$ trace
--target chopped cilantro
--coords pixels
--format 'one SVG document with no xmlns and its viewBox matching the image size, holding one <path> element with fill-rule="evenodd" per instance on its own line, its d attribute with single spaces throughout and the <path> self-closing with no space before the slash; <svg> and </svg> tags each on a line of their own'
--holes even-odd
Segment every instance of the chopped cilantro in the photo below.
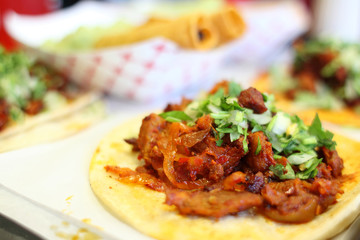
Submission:
<svg viewBox="0 0 360 240">
<path fill-rule="evenodd" d="M 327 130 L 325 131 L 322 127 L 321 121 L 320 120 L 318 115 L 317 113 L 310 127 L 309 128 L 309 133 L 317 138 L 318 141 L 320 146 L 324 146 L 329 149 L 331 150 L 335 149 L 336 144 L 332 139 L 334 134 Z"/>
<path fill-rule="evenodd" d="M 243 148 L 245 153 L 247 153 L 249 151 L 248 146 L 247 139 L 248 133 L 246 128 L 244 131 L 244 133 Z"/>
<path fill-rule="evenodd" d="M 47 90 L 46 84 L 42 81 L 37 81 L 34 86 L 33 90 L 32 91 L 32 98 L 35 100 L 41 100 L 44 96 Z"/>
<path fill-rule="evenodd" d="M 258 136 L 258 142 L 257 147 L 255 153 L 255 155 L 258 155 L 260 152 L 262 148 L 261 146 L 260 139 Z"/>
<path fill-rule="evenodd" d="M 238 84 L 232 81 L 230 81 L 229 84 L 229 96 L 231 97 L 235 97 L 239 96 L 239 95 L 242 90 L 241 86 Z"/>
<path fill-rule="evenodd" d="M 296 177 L 302 179 L 314 178 L 317 174 L 318 171 L 317 171 L 316 167 L 321 163 L 322 159 L 314 158 L 312 160 L 307 162 L 307 166 L 305 171 L 301 171 L 297 173 L 296 172 Z"/>
<path fill-rule="evenodd" d="M 20 122 L 20 121 L 24 120 L 24 115 L 25 115 L 20 108 L 19 108 L 15 106 L 11 106 L 9 110 L 10 118 L 11 119 L 16 122 Z"/>
<path fill-rule="evenodd" d="M 295 173 L 290 164 L 287 164 L 285 168 L 282 164 L 277 164 L 269 167 L 270 170 L 278 177 L 283 180 L 284 179 L 295 179 Z"/>
<path fill-rule="evenodd" d="M 170 112 L 165 112 L 158 115 L 160 116 L 166 120 L 166 121 L 173 122 L 189 121 L 193 119 L 192 118 L 188 116 L 185 112 L 181 111 L 168 111 Z"/>
</svg>

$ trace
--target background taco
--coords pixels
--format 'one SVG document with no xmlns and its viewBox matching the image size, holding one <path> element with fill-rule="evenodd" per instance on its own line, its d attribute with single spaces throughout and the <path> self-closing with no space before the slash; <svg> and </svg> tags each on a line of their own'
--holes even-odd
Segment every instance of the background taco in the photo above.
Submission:
<svg viewBox="0 0 360 240">
<path fill-rule="evenodd" d="M 319 102 L 329 106 L 334 102 L 328 99 L 324 96 L 314 97 L 314 95 L 309 95 L 305 93 L 302 98 L 307 98 L 306 103 L 299 101 L 295 101 L 288 98 L 285 93 L 275 89 L 270 78 L 269 74 L 263 74 L 257 78 L 254 83 L 254 87 L 255 87 L 261 91 L 270 92 L 274 92 L 276 100 L 276 105 L 278 108 L 290 113 L 295 113 L 307 123 L 310 123 L 316 112 L 323 121 L 325 121 L 345 126 L 360 127 L 360 115 L 355 109 L 346 107 L 342 107 L 334 103 L 335 108 L 327 107 L 322 107 L 316 104 L 320 103 Z M 275 86 L 282 86 L 279 84 Z"/>
<path fill-rule="evenodd" d="M 317 111 L 322 120 L 332 122 L 337 124 L 360 127 L 360 76 L 358 72 L 358 67 L 360 59 L 360 44 L 343 42 L 339 40 L 327 39 L 311 39 L 295 41 L 293 48 L 296 56 L 288 69 L 277 66 L 273 67 L 269 75 L 263 75 L 255 82 L 255 86 L 262 90 L 276 93 L 279 107 L 290 112 L 295 112 L 305 119 L 309 119 Z"/>
<path fill-rule="evenodd" d="M 0 62 L 2 67 L 0 70 L 0 139 L 2 143 L 0 147 L 0 151 L 5 151 L 40 143 L 58 139 L 75 133 L 87 127 L 103 118 L 105 113 L 103 105 L 100 100 L 101 94 L 91 90 L 87 90 L 71 82 L 67 77 L 56 72 L 43 63 L 37 62 L 24 54 L 20 52 L 12 53 L 8 53 L 0 48 Z"/>
</svg>

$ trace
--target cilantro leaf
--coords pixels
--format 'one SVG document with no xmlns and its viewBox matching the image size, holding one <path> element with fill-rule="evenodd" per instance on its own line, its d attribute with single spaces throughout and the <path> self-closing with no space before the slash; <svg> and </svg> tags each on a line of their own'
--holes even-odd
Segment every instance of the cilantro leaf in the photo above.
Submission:
<svg viewBox="0 0 360 240">
<path fill-rule="evenodd" d="M 260 139 L 258 136 L 258 142 L 257 147 L 255 153 L 255 155 L 258 155 L 260 152 L 262 148 L 260 141 Z"/>
<path fill-rule="evenodd" d="M 45 82 L 41 81 L 37 81 L 35 86 L 34 87 L 32 91 L 32 96 L 34 100 L 41 100 L 44 96 L 47 90 L 47 88 Z"/>
<path fill-rule="evenodd" d="M 21 109 L 16 106 L 11 106 L 9 110 L 10 118 L 11 119 L 16 122 L 19 121 L 19 122 L 24 120 L 24 115 L 25 115 Z"/>
<path fill-rule="evenodd" d="M 225 134 L 223 133 L 219 133 L 214 130 L 215 140 L 216 138 L 216 144 L 217 146 L 221 146 L 223 142 L 223 139 L 222 139 Z"/>
<path fill-rule="evenodd" d="M 242 90 L 241 86 L 233 81 L 229 82 L 229 96 L 231 97 L 235 97 L 239 96 L 239 95 Z"/>
<path fill-rule="evenodd" d="M 190 121 L 192 120 L 192 118 L 182 111 L 168 111 L 170 112 L 166 112 L 159 114 L 159 115 L 167 121 L 172 122 Z"/>
<path fill-rule="evenodd" d="M 247 153 L 249 151 L 248 147 L 247 136 L 248 134 L 247 129 L 244 129 L 244 133 L 243 148 L 245 153 Z"/>
<path fill-rule="evenodd" d="M 306 165 L 310 165 L 305 171 L 299 172 L 296 175 L 297 178 L 304 179 L 314 178 L 317 174 L 318 171 L 316 167 L 322 162 L 322 159 L 315 158 L 304 164 Z"/>
<path fill-rule="evenodd" d="M 269 168 L 273 173 L 281 179 L 295 179 L 295 173 L 290 164 L 287 164 L 285 168 L 282 164 L 277 164 L 275 165 L 271 165 Z"/>
<path fill-rule="evenodd" d="M 332 139 L 334 135 L 334 134 L 327 130 L 325 131 L 322 127 L 321 121 L 320 120 L 318 114 L 316 114 L 315 118 L 314 118 L 312 123 L 308 130 L 310 134 L 316 137 L 320 146 L 324 146 L 329 149 L 334 151 L 336 144 Z"/>
</svg>

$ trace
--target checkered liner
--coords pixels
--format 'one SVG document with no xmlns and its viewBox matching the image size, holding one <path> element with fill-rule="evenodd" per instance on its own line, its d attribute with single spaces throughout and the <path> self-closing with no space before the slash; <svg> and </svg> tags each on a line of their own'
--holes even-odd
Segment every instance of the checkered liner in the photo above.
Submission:
<svg viewBox="0 0 360 240">
<path fill-rule="evenodd" d="M 297 1 L 282 1 L 277 4 L 270 4 L 258 7 L 253 4 L 244 4 L 239 6 L 247 24 L 247 32 L 242 38 L 226 45 L 213 50 L 205 51 L 184 50 L 171 41 L 161 38 L 157 38 L 130 45 L 85 53 L 67 54 L 53 54 L 37 48 L 28 47 L 29 51 L 44 61 L 49 63 L 75 81 L 85 86 L 96 88 L 117 96 L 138 101 L 147 102 L 177 93 L 195 85 L 201 85 L 201 81 L 205 81 L 221 67 L 221 63 L 228 58 L 236 58 L 241 60 L 260 61 L 275 49 L 284 44 L 308 29 L 309 23 L 308 15 Z"/>
</svg>

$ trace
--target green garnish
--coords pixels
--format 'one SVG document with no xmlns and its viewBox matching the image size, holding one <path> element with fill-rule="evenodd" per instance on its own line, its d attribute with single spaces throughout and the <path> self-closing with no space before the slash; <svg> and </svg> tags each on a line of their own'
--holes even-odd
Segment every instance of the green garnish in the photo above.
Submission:
<svg viewBox="0 0 360 240">
<path fill-rule="evenodd" d="M 229 96 L 231 97 L 235 97 L 239 96 L 240 92 L 241 94 L 242 89 L 240 85 L 232 81 L 230 81 L 229 84 Z"/>
<path fill-rule="evenodd" d="M 182 111 L 168 111 L 170 112 L 166 112 L 159 114 L 159 115 L 167 121 L 172 122 L 174 122 L 189 121 L 193 119 L 189 117 L 189 116 Z"/>
<path fill-rule="evenodd" d="M 294 72 L 301 72 L 308 61 L 319 54 L 324 54 L 330 57 L 329 62 L 325 65 L 316 73 L 320 79 L 326 81 L 315 81 L 316 93 L 303 90 L 296 91 L 295 96 L 295 102 L 298 108 L 337 109 L 342 108 L 347 100 L 354 100 L 360 98 L 360 73 L 359 69 L 360 63 L 360 44 L 356 43 L 348 43 L 333 39 L 314 39 L 305 41 L 300 47 L 295 48 L 295 58 L 293 64 Z M 280 66 L 274 66 L 271 71 L 271 84 L 274 91 L 285 92 L 288 90 L 295 89 L 299 86 L 298 80 L 290 74 L 289 70 Z M 344 77 L 344 83 L 334 88 L 327 79 L 337 78 L 339 71 Z"/>
<path fill-rule="evenodd" d="M 244 131 L 244 133 L 243 148 L 245 153 L 247 153 L 249 151 L 248 146 L 247 139 L 248 133 L 246 128 Z"/>
<path fill-rule="evenodd" d="M 309 128 L 309 133 L 316 137 L 319 144 L 319 146 L 324 146 L 329 149 L 334 151 L 336 144 L 332 139 L 334 135 L 329 131 L 325 131 L 322 127 L 321 121 L 320 120 L 318 115 L 317 113 L 310 127 Z"/>
<path fill-rule="evenodd" d="M 287 164 L 285 168 L 282 164 L 277 164 L 273 166 L 270 166 L 269 169 L 277 176 L 281 179 L 283 180 L 286 179 L 295 179 L 295 173 L 290 164 Z"/>
<path fill-rule="evenodd" d="M 236 96 L 225 95 L 223 89 L 219 89 L 215 94 L 209 95 L 202 99 L 196 100 L 189 104 L 184 111 L 172 111 L 159 114 L 166 120 L 172 122 L 177 122 L 184 121 L 188 124 L 195 124 L 196 120 L 202 116 L 209 115 L 213 118 L 213 132 L 217 146 L 222 146 L 224 136 L 228 135 L 231 142 L 235 141 L 241 138 L 244 152 L 247 153 L 249 150 L 247 139 L 248 134 L 260 131 L 264 133 L 272 145 L 272 149 L 274 154 L 274 159 L 281 159 L 283 155 L 289 161 L 286 167 L 280 164 L 270 167 L 270 170 L 281 179 L 292 179 L 297 178 L 304 179 L 313 178 L 317 173 L 316 167 L 320 164 L 322 160 L 317 158 L 317 154 L 314 149 L 318 147 L 324 146 L 329 149 L 334 149 L 335 145 L 332 133 L 323 129 L 318 115 L 316 115 L 310 127 L 306 126 L 302 120 L 297 116 L 292 116 L 276 109 L 273 104 L 274 98 L 270 95 L 263 94 L 264 98 L 264 102 L 268 110 L 261 114 L 255 114 L 252 109 L 245 108 L 240 106 Z M 254 155 L 258 155 L 262 149 L 260 137 Z M 295 175 L 292 166 L 297 165 L 299 170 Z"/>
<path fill-rule="evenodd" d="M 287 157 L 288 162 L 293 165 L 299 165 L 309 161 L 310 160 L 316 157 L 317 155 L 315 151 L 309 151 L 311 152 L 303 153 L 295 153 Z"/>
<path fill-rule="evenodd" d="M 24 115 L 25 115 L 22 110 L 15 106 L 11 106 L 9 110 L 10 117 L 13 121 L 18 122 L 22 121 L 24 119 Z"/>
<path fill-rule="evenodd" d="M 26 114 L 25 110 L 30 102 L 35 101 L 41 101 L 44 105 L 44 109 L 47 110 L 47 95 L 51 92 L 56 92 L 60 96 L 59 86 L 67 93 L 71 93 L 72 90 L 75 95 L 78 89 L 75 85 L 68 84 L 64 85 L 64 76 L 58 75 L 46 66 L 33 60 L 22 52 L 7 52 L 2 48 L 0 46 L 0 99 L 5 101 L 8 107 L 9 115 L 9 120 L 15 122 L 23 120 Z M 51 102 L 55 103 L 56 101 L 60 99 L 61 103 L 68 101 L 63 95 L 62 97 L 53 98 Z M 53 91 L 49 91 L 49 89 L 54 89 Z"/>
<path fill-rule="evenodd" d="M 262 148 L 261 146 L 260 139 L 258 136 L 258 142 L 257 147 L 255 153 L 255 155 L 258 155 L 260 152 Z"/>
<path fill-rule="evenodd" d="M 44 96 L 47 90 L 47 88 L 45 82 L 41 81 L 37 81 L 34 86 L 32 90 L 33 90 L 32 93 L 32 98 L 35 100 L 41 100 Z"/>
<path fill-rule="evenodd" d="M 322 159 L 314 158 L 313 159 L 304 164 L 306 170 L 305 171 L 301 171 L 297 173 L 296 172 L 296 177 L 302 179 L 306 179 L 313 178 L 317 175 L 318 171 L 316 168 L 322 161 Z"/>
</svg>

